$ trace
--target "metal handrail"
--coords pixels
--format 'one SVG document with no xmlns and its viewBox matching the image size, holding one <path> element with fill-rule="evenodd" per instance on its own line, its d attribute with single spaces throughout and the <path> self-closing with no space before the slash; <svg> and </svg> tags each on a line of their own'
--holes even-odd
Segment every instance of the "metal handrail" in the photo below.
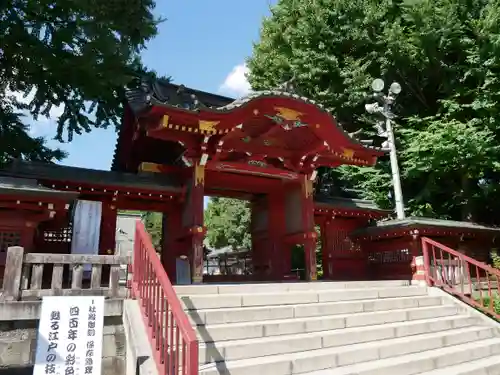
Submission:
<svg viewBox="0 0 500 375">
<path fill-rule="evenodd" d="M 426 237 L 422 237 L 422 247 L 424 262 L 424 269 L 426 281 L 429 286 L 434 286 L 439 287 L 470 305 L 500 320 L 500 309 L 495 309 L 495 300 L 500 301 L 500 270 L 494 268 L 482 262 L 476 260 L 464 254 Z"/>
<path fill-rule="evenodd" d="M 147 329 L 157 367 L 160 374 L 173 375 L 198 375 L 198 354 L 199 350 L 197 336 L 187 316 L 160 260 L 155 250 L 150 237 L 141 221 L 137 221 L 134 245 L 134 255 L 132 269 L 132 295 L 138 299 Z"/>
</svg>

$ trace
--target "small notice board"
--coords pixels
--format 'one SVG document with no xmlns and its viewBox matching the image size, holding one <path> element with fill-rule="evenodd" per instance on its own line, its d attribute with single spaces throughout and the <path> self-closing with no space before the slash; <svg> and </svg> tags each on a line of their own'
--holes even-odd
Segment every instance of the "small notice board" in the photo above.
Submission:
<svg viewBox="0 0 500 375">
<path fill-rule="evenodd" d="M 35 363 L 34 368 L 34 375 L 101 375 L 101 367 L 104 314 L 104 297 L 61 297 L 43 297 L 42 306 L 38 332 Z"/>
<path fill-rule="evenodd" d="M 176 281 L 177 285 L 186 285 L 191 284 L 190 264 L 188 259 L 177 258 L 176 261 Z"/>
</svg>

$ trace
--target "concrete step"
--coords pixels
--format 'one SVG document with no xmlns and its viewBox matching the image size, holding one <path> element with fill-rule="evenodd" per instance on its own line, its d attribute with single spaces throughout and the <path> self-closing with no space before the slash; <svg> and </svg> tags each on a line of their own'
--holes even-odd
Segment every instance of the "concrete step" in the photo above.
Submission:
<svg viewBox="0 0 500 375">
<path fill-rule="evenodd" d="M 373 288 L 396 287 L 409 286 L 409 280 L 387 280 L 385 281 L 364 281 L 342 282 L 327 281 L 311 282 L 266 283 L 230 284 L 217 284 L 189 285 L 175 286 L 176 293 L 180 296 L 189 295 L 224 294 L 237 294 L 264 293 L 300 291 L 323 290 L 358 289 Z"/>
<path fill-rule="evenodd" d="M 326 302 L 335 302 L 387 298 L 410 297 L 424 296 L 427 295 L 427 287 L 409 286 L 407 287 L 398 287 L 353 289 L 304 291 L 298 292 L 294 291 L 283 293 L 254 293 L 194 295 L 183 296 L 179 297 L 187 310 L 200 309 L 213 309 L 243 307 L 286 305 L 306 304 Z"/>
<path fill-rule="evenodd" d="M 294 318 L 367 312 L 383 311 L 408 308 L 435 306 L 442 305 L 444 300 L 441 297 L 418 296 L 414 297 L 408 297 L 339 302 L 332 302 L 277 306 L 266 306 L 211 309 L 188 310 L 188 314 L 193 324 L 201 325 L 234 323 L 256 321 Z"/>
<path fill-rule="evenodd" d="M 462 363 L 457 365 L 451 366 L 446 367 L 441 369 L 429 371 L 421 374 L 424 375 L 500 375 L 500 354 L 495 356 L 487 357 L 482 359 L 471 361 L 467 363 Z"/>
<path fill-rule="evenodd" d="M 249 322 L 230 324 L 222 324 L 202 326 L 197 326 L 197 332 L 201 341 L 206 342 L 212 342 L 234 340 L 315 332 L 355 327 L 410 321 L 443 317 L 457 315 L 459 309 L 454 305 L 445 305 L 441 306 L 436 306 L 386 311 L 360 313 L 301 318 L 284 319 L 255 322 Z"/>
<path fill-rule="evenodd" d="M 200 363 L 204 363 L 233 360 L 303 351 L 377 341 L 430 333 L 445 332 L 455 329 L 463 328 L 477 324 L 476 320 L 468 316 L 454 316 L 450 317 L 428 319 L 413 321 L 343 329 L 302 334 L 274 336 L 270 337 L 229 341 L 214 343 L 207 343 L 199 348 L 200 354 L 199 359 Z"/>
<path fill-rule="evenodd" d="M 494 355 L 500 354 L 500 338 L 492 338 L 480 339 L 481 334 L 472 334 L 473 330 L 470 328 L 456 331 L 454 336 L 445 336 L 437 334 L 431 334 L 421 340 L 404 338 L 375 343 L 352 345 L 339 348 L 331 348 L 307 351 L 296 353 L 209 364 L 200 366 L 200 375 L 288 375 L 309 373 L 311 375 L 412 375 L 476 360 Z M 475 342 L 463 343 L 470 335 Z M 452 346 L 443 347 L 447 343 Z M 486 327 L 486 331 L 493 330 Z"/>
</svg>

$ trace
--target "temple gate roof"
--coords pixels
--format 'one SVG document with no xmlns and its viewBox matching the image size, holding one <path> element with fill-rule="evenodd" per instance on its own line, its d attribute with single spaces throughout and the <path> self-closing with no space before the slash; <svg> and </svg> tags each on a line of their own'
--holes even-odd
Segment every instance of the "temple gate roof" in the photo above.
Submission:
<svg viewBox="0 0 500 375">
<path fill-rule="evenodd" d="M 140 89 L 128 91 L 126 109 L 113 162 L 113 170 L 134 171 L 143 161 L 167 165 L 185 166 L 185 159 L 199 160 L 204 153 L 208 159 L 234 163 L 249 163 L 254 166 L 279 168 L 301 173 L 308 173 L 321 166 L 337 166 L 342 164 L 373 165 L 378 157 L 384 154 L 384 150 L 372 145 L 372 141 L 358 139 L 356 133 L 348 133 L 322 105 L 284 88 L 250 93 L 246 96 L 236 100 L 191 89 L 181 86 L 157 81 L 152 83 L 144 83 Z M 155 149 L 161 148 L 163 152 L 154 154 Z"/>
</svg>

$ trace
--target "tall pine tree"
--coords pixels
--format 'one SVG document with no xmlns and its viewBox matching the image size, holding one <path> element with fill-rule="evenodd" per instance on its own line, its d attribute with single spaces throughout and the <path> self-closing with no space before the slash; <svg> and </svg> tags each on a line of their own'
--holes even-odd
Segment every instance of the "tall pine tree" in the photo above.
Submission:
<svg viewBox="0 0 500 375">
<path fill-rule="evenodd" d="M 135 77 L 145 73 L 140 62 L 139 53 L 147 41 L 156 35 L 159 20 L 152 14 L 155 4 L 153 0 L 115 0 L 111 1 L 89 0 L 57 0 L 53 1 L 35 0 L 6 0 L 0 3 L 0 165 L 12 157 L 48 161 L 59 160 L 65 156 L 61 151 L 49 149 L 42 138 L 32 138 L 29 133 L 29 126 L 26 122 L 30 115 L 36 119 L 40 116 L 48 117 L 51 109 L 60 106 L 65 109 L 57 119 L 57 128 L 53 132 L 57 139 L 72 139 L 74 133 L 90 132 L 92 128 L 118 124 L 125 86 L 132 83 Z M 30 94 L 28 102 L 19 96 Z"/>
</svg>

